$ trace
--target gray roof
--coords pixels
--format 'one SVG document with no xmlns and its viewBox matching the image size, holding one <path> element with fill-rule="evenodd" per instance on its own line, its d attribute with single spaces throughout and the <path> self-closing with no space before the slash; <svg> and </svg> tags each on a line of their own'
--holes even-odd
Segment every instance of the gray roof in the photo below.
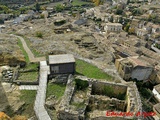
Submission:
<svg viewBox="0 0 160 120">
<path fill-rule="evenodd" d="M 71 63 L 75 62 L 74 56 L 71 54 L 61 54 L 59 55 L 49 55 L 49 64 L 58 64 L 67 63 Z"/>
<path fill-rule="evenodd" d="M 87 21 L 87 19 L 80 19 L 76 21 L 75 20 L 74 24 L 81 25 L 85 24 Z"/>
</svg>

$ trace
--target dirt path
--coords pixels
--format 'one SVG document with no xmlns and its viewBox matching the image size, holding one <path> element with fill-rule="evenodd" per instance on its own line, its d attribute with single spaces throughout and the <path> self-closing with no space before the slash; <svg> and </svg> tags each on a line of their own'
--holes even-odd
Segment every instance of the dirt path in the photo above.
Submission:
<svg viewBox="0 0 160 120">
<path fill-rule="evenodd" d="M 34 57 L 34 55 L 28 47 L 23 37 L 11 34 L 11 36 L 13 36 L 19 38 L 21 40 L 23 47 L 27 53 L 29 58 L 30 62 L 35 62 L 44 61 L 47 59 L 44 57 L 36 57 L 38 58 Z"/>
</svg>

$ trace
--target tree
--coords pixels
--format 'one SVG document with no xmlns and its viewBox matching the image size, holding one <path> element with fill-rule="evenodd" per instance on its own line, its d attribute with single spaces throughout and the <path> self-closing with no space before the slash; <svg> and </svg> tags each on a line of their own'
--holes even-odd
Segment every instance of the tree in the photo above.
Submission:
<svg viewBox="0 0 160 120">
<path fill-rule="evenodd" d="M 111 16 L 109 20 L 109 21 L 113 23 L 113 16 Z"/>
<path fill-rule="evenodd" d="M 0 24 L 4 24 L 4 20 L 0 18 Z"/>
<path fill-rule="evenodd" d="M 118 15 L 122 15 L 123 11 L 124 10 L 118 9 L 117 9 L 115 13 Z"/>
<path fill-rule="evenodd" d="M 60 12 L 64 10 L 64 6 L 60 4 L 56 5 L 56 8 L 55 8 L 57 12 Z"/>
<path fill-rule="evenodd" d="M 92 0 L 92 2 L 96 5 L 94 6 L 99 6 L 101 2 L 101 0 Z"/>
<path fill-rule="evenodd" d="M 118 21 L 118 22 L 122 24 L 123 22 L 123 20 L 121 16 Z"/>
<path fill-rule="evenodd" d="M 124 28 L 125 31 L 128 32 L 130 27 L 130 24 L 128 22 L 127 24 Z"/>
<path fill-rule="evenodd" d="M 129 34 L 134 34 L 135 33 L 135 29 L 133 28 L 131 28 L 128 30 Z"/>
<path fill-rule="evenodd" d="M 39 13 L 40 8 L 40 4 L 37 2 L 35 6 L 36 11 L 38 11 Z"/>
</svg>

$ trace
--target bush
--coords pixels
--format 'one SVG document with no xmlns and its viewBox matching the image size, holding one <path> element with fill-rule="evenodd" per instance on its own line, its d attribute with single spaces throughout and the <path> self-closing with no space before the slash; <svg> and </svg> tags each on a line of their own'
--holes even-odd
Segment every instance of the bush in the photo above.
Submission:
<svg viewBox="0 0 160 120">
<path fill-rule="evenodd" d="M 43 36 L 42 32 L 38 31 L 37 33 L 36 31 L 36 37 L 43 38 Z"/>
<path fill-rule="evenodd" d="M 76 84 L 77 88 L 77 89 L 82 90 L 83 90 L 89 86 L 89 85 L 88 81 L 84 81 L 79 79 L 75 79 Z"/>
</svg>

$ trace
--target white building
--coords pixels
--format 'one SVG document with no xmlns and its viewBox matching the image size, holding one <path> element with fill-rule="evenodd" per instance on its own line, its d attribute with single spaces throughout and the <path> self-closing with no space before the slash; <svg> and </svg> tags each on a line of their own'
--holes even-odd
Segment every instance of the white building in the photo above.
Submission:
<svg viewBox="0 0 160 120">
<path fill-rule="evenodd" d="M 105 25 L 104 30 L 107 32 L 121 32 L 122 30 L 122 24 L 118 23 L 106 23 L 106 27 Z"/>
<path fill-rule="evenodd" d="M 159 85 L 154 86 L 153 91 L 152 91 L 158 101 L 160 101 L 160 84 L 157 84 Z"/>
</svg>

